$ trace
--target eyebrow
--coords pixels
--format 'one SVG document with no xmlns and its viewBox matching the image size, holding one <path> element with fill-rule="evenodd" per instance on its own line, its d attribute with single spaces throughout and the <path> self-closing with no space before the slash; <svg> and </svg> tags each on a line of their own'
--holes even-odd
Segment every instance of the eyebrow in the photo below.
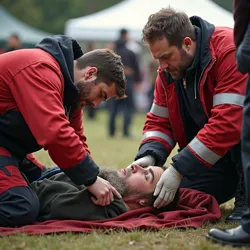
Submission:
<svg viewBox="0 0 250 250">
<path fill-rule="evenodd" d="M 166 52 L 166 53 L 161 55 L 159 58 L 159 59 L 165 57 L 169 57 L 170 56 L 172 52 Z"/>
<path fill-rule="evenodd" d="M 152 176 L 151 183 L 153 183 L 155 176 L 153 171 L 152 168 L 149 168 L 149 172 L 150 172 Z"/>
</svg>

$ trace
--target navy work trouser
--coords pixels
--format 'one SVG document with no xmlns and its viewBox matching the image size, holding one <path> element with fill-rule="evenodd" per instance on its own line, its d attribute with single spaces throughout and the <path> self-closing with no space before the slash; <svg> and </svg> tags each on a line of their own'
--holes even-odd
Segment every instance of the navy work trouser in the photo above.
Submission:
<svg viewBox="0 0 250 250">
<path fill-rule="evenodd" d="M 198 174 L 191 179 L 184 176 L 181 183 L 180 188 L 188 188 L 197 190 L 213 195 L 216 199 L 219 204 L 221 204 L 231 199 L 235 196 L 239 182 L 238 166 L 231 158 L 229 154 L 216 163 L 215 165 L 210 168 L 207 168 L 207 171 L 202 174 Z"/>
<path fill-rule="evenodd" d="M 9 227 L 23 226 L 24 225 L 31 224 L 36 221 L 37 216 L 39 212 L 39 200 L 36 194 L 29 186 L 19 169 L 17 160 L 11 156 L 11 154 L 6 150 L 0 147 L 0 226 Z"/>
</svg>

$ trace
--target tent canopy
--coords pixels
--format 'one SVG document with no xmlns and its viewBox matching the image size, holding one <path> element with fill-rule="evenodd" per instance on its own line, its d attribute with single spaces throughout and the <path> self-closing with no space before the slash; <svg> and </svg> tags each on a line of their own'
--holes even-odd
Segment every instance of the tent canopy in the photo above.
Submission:
<svg viewBox="0 0 250 250">
<path fill-rule="evenodd" d="M 2 44 L 6 42 L 10 34 L 15 33 L 19 36 L 21 41 L 24 46 L 34 46 L 37 42 L 41 41 L 44 37 L 50 35 L 49 33 L 43 32 L 30 26 L 23 23 L 8 13 L 7 10 L 0 5 L 0 41 Z"/>
<path fill-rule="evenodd" d="M 141 39 L 141 32 L 148 19 L 149 15 L 158 11 L 162 8 L 170 6 L 178 10 L 186 12 L 188 16 L 197 15 L 218 26 L 224 26 L 233 27 L 233 17 L 231 13 L 209 0 L 194 0 L 190 1 L 180 0 L 155 0 L 151 1 L 139 0 L 124 0 L 122 2 L 104 10 L 87 16 L 68 20 L 65 26 L 65 34 L 73 37 L 78 40 L 101 40 L 112 41 L 117 39 L 120 28 L 128 28 L 131 38 L 140 41 Z"/>
</svg>

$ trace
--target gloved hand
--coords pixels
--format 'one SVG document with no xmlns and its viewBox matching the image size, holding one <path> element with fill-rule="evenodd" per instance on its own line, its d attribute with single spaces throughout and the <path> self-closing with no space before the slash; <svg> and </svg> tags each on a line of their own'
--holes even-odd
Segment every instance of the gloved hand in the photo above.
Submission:
<svg viewBox="0 0 250 250">
<path fill-rule="evenodd" d="M 142 167 L 153 166 L 155 163 L 155 159 L 150 155 L 146 155 L 148 156 L 145 156 L 141 158 L 138 159 L 131 164 L 131 165 L 136 164 L 134 165 L 138 165 Z"/>
<path fill-rule="evenodd" d="M 154 196 L 158 196 L 154 203 L 154 207 L 159 208 L 167 205 L 173 201 L 174 197 L 182 179 L 182 176 L 172 165 L 166 169 L 162 175 L 156 186 L 154 193 Z"/>
</svg>

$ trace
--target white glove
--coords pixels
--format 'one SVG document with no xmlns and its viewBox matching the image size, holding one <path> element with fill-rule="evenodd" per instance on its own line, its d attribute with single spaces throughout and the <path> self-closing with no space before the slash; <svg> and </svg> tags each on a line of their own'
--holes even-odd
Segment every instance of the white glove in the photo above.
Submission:
<svg viewBox="0 0 250 250">
<path fill-rule="evenodd" d="M 143 157 L 139 159 L 138 159 L 131 164 L 131 165 L 136 164 L 134 165 L 138 165 L 142 167 L 153 166 L 155 163 L 155 159 L 150 155 L 148 155 Z"/>
<path fill-rule="evenodd" d="M 173 201 L 174 197 L 182 179 L 182 176 L 172 165 L 166 169 L 162 175 L 156 186 L 154 193 L 154 196 L 158 196 L 154 203 L 154 207 L 159 208 L 167 205 Z"/>
</svg>

